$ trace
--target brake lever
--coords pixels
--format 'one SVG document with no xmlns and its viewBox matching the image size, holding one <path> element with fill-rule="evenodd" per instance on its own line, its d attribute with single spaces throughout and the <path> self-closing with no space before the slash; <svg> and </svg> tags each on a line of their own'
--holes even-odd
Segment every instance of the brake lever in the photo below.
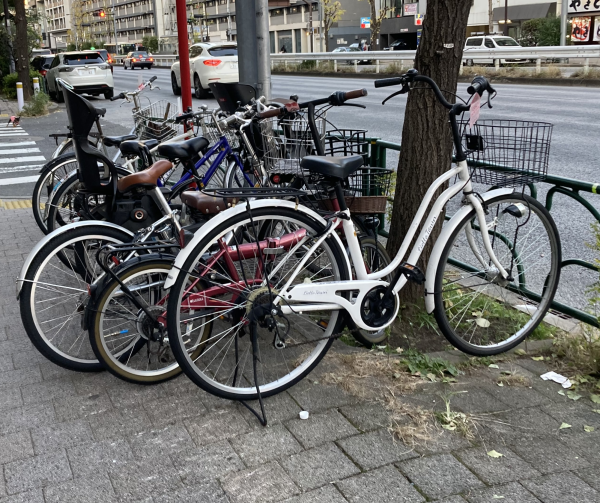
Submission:
<svg viewBox="0 0 600 503">
<path fill-rule="evenodd" d="M 364 109 L 366 109 L 366 106 L 361 104 L 349 103 L 345 103 L 340 106 L 347 106 L 358 107 Z"/>
<path fill-rule="evenodd" d="M 408 83 L 405 83 L 400 91 L 398 91 L 392 94 L 385 99 L 382 103 L 384 106 L 386 102 L 399 95 L 408 93 L 410 89 Z"/>
</svg>

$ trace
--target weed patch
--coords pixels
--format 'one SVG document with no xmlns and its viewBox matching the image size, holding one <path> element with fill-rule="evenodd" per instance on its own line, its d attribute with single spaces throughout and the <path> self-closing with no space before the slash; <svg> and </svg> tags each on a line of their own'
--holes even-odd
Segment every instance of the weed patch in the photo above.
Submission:
<svg viewBox="0 0 600 503">
<path fill-rule="evenodd" d="M 48 113 L 47 108 L 49 101 L 48 95 L 42 92 L 39 92 L 33 96 L 33 98 L 27 103 L 26 103 L 22 110 L 21 115 L 27 117 L 33 117 L 45 115 Z"/>
</svg>

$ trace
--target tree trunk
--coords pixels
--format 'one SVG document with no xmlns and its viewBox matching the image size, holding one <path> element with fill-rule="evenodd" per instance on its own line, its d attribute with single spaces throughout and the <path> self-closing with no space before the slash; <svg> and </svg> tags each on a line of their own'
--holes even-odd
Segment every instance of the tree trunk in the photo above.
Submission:
<svg viewBox="0 0 600 503">
<path fill-rule="evenodd" d="M 391 257 L 395 256 L 425 194 L 432 182 L 450 167 L 453 146 L 447 111 L 436 99 L 432 91 L 413 89 L 408 95 L 402 137 L 402 148 L 400 153 L 397 182 L 387 250 Z M 442 90 L 455 92 L 466 35 L 467 21 L 472 0 L 429 0 L 422 35 L 415 61 L 415 67 L 420 73 L 433 79 Z M 402 302 L 416 302 L 422 295 L 422 288 L 410 281 L 400 293 Z M 425 272 L 426 260 L 430 253 L 443 220 L 439 218 L 440 223 L 434 231 L 423 251 L 418 265 Z M 454 98 L 446 93 L 446 99 L 454 103 Z M 425 86 L 418 82 L 418 87 Z"/>
<path fill-rule="evenodd" d="M 377 15 L 376 5 L 374 0 L 370 0 L 371 14 L 371 35 L 370 40 L 371 50 L 377 50 L 377 46 L 376 42 L 379 36 L 380 24 Z"/>
<path fill-rule="evenodd" d="M 32 87 L 29 75 L 29 56 L 27 30 L 27 21 L 25 11 L 25 5 L 24 0 L 15 0 L 15 21 L 16 29 L 15 44 L 16 68 L 19 79 L 23 85 L 23 90 L 24 98 L 27 102 L 31 98 L 32 92 Z"/>
<path fill-rule="evenodd" d="M 493 34 L 493 0 L 488 0 L 489 18 L 489 24 L 488 28 L 489 34 Z"/>
</svg>

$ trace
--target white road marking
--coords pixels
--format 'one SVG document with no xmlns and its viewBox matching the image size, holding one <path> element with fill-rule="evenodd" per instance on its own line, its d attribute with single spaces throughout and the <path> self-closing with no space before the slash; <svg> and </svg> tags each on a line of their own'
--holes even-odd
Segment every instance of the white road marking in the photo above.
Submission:
<svg viewBox="0 0 600 503">
<path fill-rule="evenodd" d="M 7 185 L 23 184 L 36 182 L 39 178 L 39 174 L 34 176 L 23 177 L 13 178 L 6 178 L 4 179 L 0 178 L 0 186 Z"/>
<path fill-rule="evenodd" d="M 20 149 L 12 149 L 4 150 L 0 149 L 0 155 L 9 154 L 20 154 L 35 153 L 40 152 L 39 148 L 24 148 Z"/>
<path fill-rule="evenodd" d="M 9 143 L 11 142 L 4 143 L 0 142 L 0 148 L 9 147 L 21 146 L 32 145 L 36 145 L 36 142 L 32 141 L 23 141 L 25 142 L 21 142 Z"/>
<path fill-rule="evenodd" d="M 36 164 L 34 165 L 29 165 L 9 167 L 0 167 L 0 174 L 7 173 L 22 171 L 37 171 L 41 169 L 44 165 L 42 164 Z"/>
<path fill-rule="evenodd" d="M 27 156 L 27 157 L 5 158 L 0 158 L 0 163 L 4 164 L 11 163 L 29 162 L 36 161 L 45 161 L 45 157 L 43 156 Z"/>
</svg>

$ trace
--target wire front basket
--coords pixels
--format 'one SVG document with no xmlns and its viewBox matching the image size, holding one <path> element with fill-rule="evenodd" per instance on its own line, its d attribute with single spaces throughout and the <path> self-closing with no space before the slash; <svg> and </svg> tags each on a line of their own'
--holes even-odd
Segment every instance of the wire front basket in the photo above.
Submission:
<svg viewBox="0 0 600 503">
<path fill-rule="evenodd" d="M 544 180 L 547 173 L 552 130 L 553 125 L 548 123 L 513 120 L 481 120 L 470 129 L 468 122 L 462 122 L 463 138 L 463 144 L 470 167 L 472 181 L 490 186 L 505 187 L 518 187 Z"/>
<path fill-rule="evenodd" d="M 179 126 L 174 122 L 178 112 L 177 106 L 165 100 L 160 100 L 144 108 L 142 108 L 134 113 L 134 120 L 138 137 L 142 140 L 155 139 L 162 142 L 174 137 L 178 134 Z"/>
<path fill-rule="evenodd" d="M 223 134 L 224 134 L 228 142 L 233 149 L 239 146 L 239 139 L 234 129 L 225 129 L 222 134 L 217 125 L 215 115 L 210 111 L 204 111 L 204 113 L 198 115 L 196 124 L 198 128 L 197 134 L 206 138 L 210 143 L 212 145 L 218 142 Z"/>
</svg>

